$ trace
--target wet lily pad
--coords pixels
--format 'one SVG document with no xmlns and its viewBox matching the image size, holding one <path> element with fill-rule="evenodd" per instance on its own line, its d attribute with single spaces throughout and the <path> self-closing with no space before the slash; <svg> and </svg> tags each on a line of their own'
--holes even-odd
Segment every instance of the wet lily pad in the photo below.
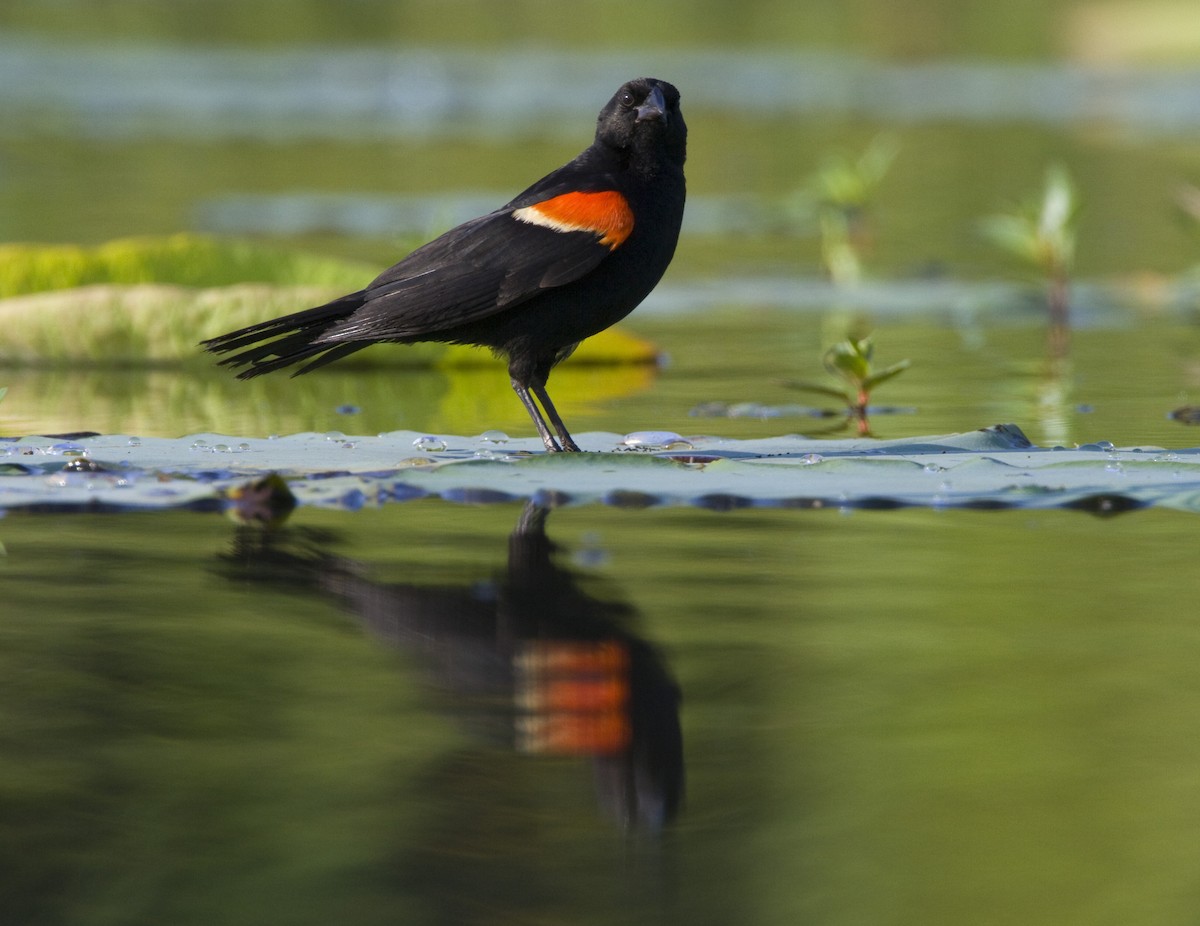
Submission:
<svg viewBox="0 0 1200 926">
<path fill-rule="evenodd" d="M 684 505 L 726 510 L 745 507 L 872 508 L 919 506 L 946 508 L 1079 508 L 1107 514 L 1152 505 L 1200 512 L 1200 449 L 1118 448 L 1102 442 L 1069 449 L 1036 447 L 1013 425 L 1001 425 L 967 433 L 895 440 L 822 440 L 793 436 L 737 441 L 696 434 L 660 450 L 637 450 L 621 434 L 591 433 L 578 437 L 584 454 L 546 455 L 535 438 L 497 442 L 493 436 L 424 435 L 403 431 L 368 437 L 308 433 L 268 440 L 201 434 L 178 439 L 138 439 L 115 435 L 68 441 L 33 436 L 1 444 L 0 508 L 63 506 L 115 508 L 222 507 L 230 489 L 275 472 L 285 478 L 299 505 L 352 509 L 431 495 L 466 504 L 533 499 L 549 504 Z M 82 457 L 101 467 L 67 467 Z"/>
<path fill-rule="evenodd" d="M 0 363 L 97 363 L 97 359 L 124 367 L 178 362 L 213 363 L 197 344 L 203 339 L 322 302 L 367 284 L 381 268 L 372 265 L 238 240 L 183 234 L 170 236 L 120 239 L 97 246 L 14 244 L 0 245 Z M 573 357 L 576 363 L 652 363 L 658 359 L 657 347 L 620 329 L 611 329 L 585 341 Z M 426 344 L 366 352 L 359 361 L 385 360 L 410 365 L 457 367 L 488 363 L 489 353 L 460 346 Z"/>
<path fill-rule="evenodd" d="M 99 361 L 124 367 L 171 363 L 214 364 L 216 360 L 198 347 L 202 339 L 326 301 L 371 278 L 363 273 L 356 284 L 340 287 L 252 283 L 196 288 L 169 283 L 99 284 L 0 299 L 0 364 L 95 364 Z M 457 345 L 421 344 L 401 346 L 380 345 L 356 358 L 359 365 L 377 362 L 407 366 L 467 367 L 496 363 L 487 351 Z M 584 341 L 569 362 L 600 364 L 650 364 L 659 358 L 656 346 L 619 328 L 612 328 Z"/>
<path fill-rule="evenodd" d="M 0 298 L 100 284 L 168 283 L 196 287 L 217 287 L 249 281 L 286 285 L 303 284 L 342 289 L 360 286 L 378 271 L 367 264 L 259 244 L 250 241 L 186 234 L 161 237 L 137 237 L 114 240 L 97 246 L 25 244 L 17 243 L 0 245 Z"/>
</svg>

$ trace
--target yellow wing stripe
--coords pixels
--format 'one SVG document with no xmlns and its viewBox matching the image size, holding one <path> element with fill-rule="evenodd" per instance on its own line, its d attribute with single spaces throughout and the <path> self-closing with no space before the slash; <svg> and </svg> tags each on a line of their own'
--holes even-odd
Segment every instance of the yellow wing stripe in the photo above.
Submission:
<svg viewBox="0 0 1200 926">
<path fill-rule="evenodd" d="M 571 192 L 513 211 L 513 217 L 523 222 L 565 232 L 582 231 L 591 232 L 599 237 L 599 242 L 613 250 L 627 239 L 634 227 L 634 216 L 626 199 L 617 191 L 588 192 Z"/>
</svg>

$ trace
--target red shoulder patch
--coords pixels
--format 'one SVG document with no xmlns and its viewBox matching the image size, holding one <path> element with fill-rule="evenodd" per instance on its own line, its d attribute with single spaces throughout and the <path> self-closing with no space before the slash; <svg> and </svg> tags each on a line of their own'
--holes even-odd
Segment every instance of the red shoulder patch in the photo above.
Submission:
<svg viewBox="0 0 1200 926">
<path fill-rule="evenodd" d="M 634 215 L 625 197 L 616 191 L 572 192 L 512 211 L 513 217 L 524 222 L 561 231 L 588 231 L 598 236 L 600 243 L 614 250 L 627 239 L 634 227 Z"/>
</svg>

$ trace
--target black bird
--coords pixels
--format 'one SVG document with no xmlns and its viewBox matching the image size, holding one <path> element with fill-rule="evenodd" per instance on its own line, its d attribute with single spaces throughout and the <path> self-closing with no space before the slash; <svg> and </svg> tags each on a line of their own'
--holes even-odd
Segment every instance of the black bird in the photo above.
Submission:
<svg viewBox="0 0 1200 926">
<path fill-rule="evenodd" d="M 600 112 L 594 142 L 575 159 L 544 177 L 501 208 L 458 226 L 408 255 L 361 290 L 320 306 L 241 329 L 203 342 L 211 352 L 239 351 L 220 363 L 243 368 L 238 378 L 247 378 L 303 362 L 296 376 L 378 342 L 408 343 L 430 341 L 484 346 L 507 359 L 511 385 L 533 421 L 548 451 L 579 450 L 545 390 L 549 372 L 584 340 L 623 319 L 653 290 L 671 261 L 677 242 L 685 201 L 686 128 L 675 87 L 664 81 L 643 77 L 624 84 Z"/>
</svg>

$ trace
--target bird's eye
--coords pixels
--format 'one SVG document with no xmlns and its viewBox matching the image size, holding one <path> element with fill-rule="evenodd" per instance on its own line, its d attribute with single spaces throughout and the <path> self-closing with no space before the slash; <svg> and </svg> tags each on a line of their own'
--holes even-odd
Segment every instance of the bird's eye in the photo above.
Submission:
<svg viewBox="0 0 1200 926">
<path fill-rule="evenodd" d="M 634 94 L 628 90 L 624 90 L 620 93 L 619 100 L 620 104 L 625 107 L 632 107 L 636 101 Z"/>
</svg>

